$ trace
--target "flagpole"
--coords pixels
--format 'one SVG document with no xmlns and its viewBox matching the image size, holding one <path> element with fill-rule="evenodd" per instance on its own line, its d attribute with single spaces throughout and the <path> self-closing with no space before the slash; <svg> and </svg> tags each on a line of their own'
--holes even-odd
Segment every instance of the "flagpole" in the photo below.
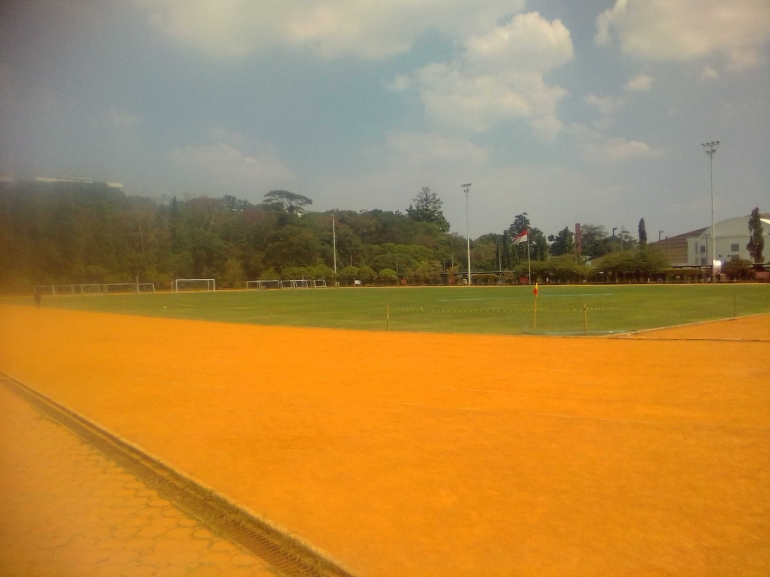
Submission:
<svg viewBox="0 0 770 577">
<path fill-rule="evenodd" d="M 530 248 L 529 235 L 529 231 L 527 228 L 527 237 L 528 259 L 528 276 L 529 284 L 531 287 L 531 265 Z"/>
</svg>

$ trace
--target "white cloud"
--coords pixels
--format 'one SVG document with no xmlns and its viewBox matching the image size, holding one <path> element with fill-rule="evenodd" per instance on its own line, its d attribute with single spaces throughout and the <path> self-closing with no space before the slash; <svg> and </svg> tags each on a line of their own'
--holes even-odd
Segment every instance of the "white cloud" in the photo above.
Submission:
<svg viewBox="0 0 770 577">
<path fill-rule="evenodd" d="M 385 84 L 386 88 L 392 91 L 399 92 L 407 90 L 411 85 L 411 78 L 407 75 L 397 75 L 392 81 Z"/>
<path fill-rule="evenodd" d="M 274 46 L 306 47 L 327 58 L 350 55 L 361 58 L 381 58 L 408 51 L 417 39 L 430 30 L 436 30 L 452 38 L 463 38 L 477 31 L 491 28 L 500 17 L 523 9 L 524 0 L 493 0 L 482 3 L 472 0 L 345 0 L 262 0 L 258 2 L 246 0 L 135 0 L 136 4 L 149 15 L 151 25 L 181 44 L 215 56 L 237 58 Z"/>
<path fill-rule="evenodd" d="M 602 97 L 592 94 L 585 97 L 585 102 L 595 107 L 600 112 L 600 117 L 594 123 L 595 129 L 604 130 L 609 128 L 614 124 L 615 116 L 625 105 L 625 99 L 616 97 L 610 95 Z"/>
<path fill-rule="evenodd" d="M 167 155 L 177 170 L 181 171 L 181 177 L 200 186 L 207 186 L 211 184 L 230 186 L 239 192 L 252 191 L 259 189 L 279 188 L 289 181 L 293 181 L 297 178 L 288 167 L 278 159 L 271 146 L 260 143 L 249 142 L 240 135 L 219 130 L 214 131 L 215 143 L 198 146 L 191 145 L 181 148 L 172 149 Z M 249 153 L 244 152 L 242 148 L 250 148 Z"/>
<path fill-rule="evenodd" d="M 616 114 L 623 106 L 625 102 L 622 98 L 617 98 L 610 95 L 602 97 L 593 94 L 589 94 L 585 99 L 586 103 L 593 105 L 605 116 L 610 116 Z"/>
<path fill-rule="evenodd" d="M 715 79 L 719 78 L 719 74 L 714 68 L 707 64 L 703 69 L 701 75 L 701 79 Z"/>
<path fill-rule="evenodd" d="M 111 107 L 103 113 L 101 115 L 101 119 L 112 127 L 115 128 L 130 128 L 135 126 L 142 121 L 142 117 L 139 115 L 133 114 L 127 111 Z"/>
<path fill-rule="evenodd" d="M 449 138 L 435 134 L 399 131 L 389 133 L 387 140 L 387 146 L 391 156 L 391 163 L 398 166 L 406 166 L 428 168 L 444 168 L 451 166 L 479 167 L 488 164 L 490 154 L 489 150 L 464 139 Z"/>
<path fill-rule="evenodd" d="M 557 104 L 568 93 L 562 87 L 548 85 L 544 79 L 544 73 L 570 60 L 574 52 L 569 32 L 559 20 L 549 22 L 536 13 L 516 15 L 511 22 L 482 36 L 473 36 L 467 42 L 466 51 L 452 62 L 428 65 L 415 73 L 415 80 L 428 117 L 437 124 L 474 131 L 485 131 L 496 123 L 520 119 L 530 120 L 540 138 L 553 139 L 562 127 L 556 115 Z"/>
<path fill-rule="evenodd" d="M 718 53 L 726 54 L 733 67 L 744 68 L 755 65 L 760 61 L 759 48 L 770 40 L 770 4 L 765 0 L 732 0 L 728 3 L 721 0 L 617 0 L 614 7 L 601 13 L 596 20 L 597 31 L 594 42 L 607 47 L 616 38 L 623 52 L 630 56 L 641 60 L 664 61 L 687 61 Z"/>
<path fill-rule="evenodd" d="M 636 76 L 630 79 L 624 87 L 624 90 L 631 92 L 635 92 L 648 91 L 652 88 L 653 78 L 643 73 L 641 73 Z"/>
<path fill-rule="evenodd" d="M 515 16 L 511 22 L 506 25 L 497 27 L 485 35 L 471 37 L 466 44 L 467 49 L 464 58 L 469 69 L 482 74 L 494 74 L 503 71 L 526 71 L 544 73 L 573 59 L 574 53 L 569 30 L 558 20 L 548 21 L 535 12 Z"/>
<path fill-rule="evenodd" d="M 595 164 L 614 164 L 641 158 L 649 158 L 661 156 L 661 151 L 653 147 L 646 142 L 617 137 L 608 137 L 601 133 L 579 124 L 575 124 L 570 127 L 570 131 L 580 151 L 584 161 Z"/>
</svg>

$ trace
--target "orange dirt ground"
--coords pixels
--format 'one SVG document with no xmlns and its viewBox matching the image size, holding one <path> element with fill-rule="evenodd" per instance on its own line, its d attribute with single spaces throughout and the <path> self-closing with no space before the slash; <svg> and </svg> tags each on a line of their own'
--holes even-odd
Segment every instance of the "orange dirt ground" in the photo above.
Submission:
<svg viewBox="0 0 770 577">
<path fill-rule="evenodd" d="M 699 339 L 770 340 L 770 315 L 763 314 L 740 318 L 704 323 L 700 323 L 671 328 L 650 330 L 639 333 L 633 338 L 666 339 Z"/>
<path fill-rule="evenodd" d="M 226 324 L 0 306 L 0 369 L 93 419 L 323 549 L 355 573 L 368 576 L 653 575 L 768 575 L 770 569 L 770 343 L 573 339 L 340 331 Z"/>
</svg>

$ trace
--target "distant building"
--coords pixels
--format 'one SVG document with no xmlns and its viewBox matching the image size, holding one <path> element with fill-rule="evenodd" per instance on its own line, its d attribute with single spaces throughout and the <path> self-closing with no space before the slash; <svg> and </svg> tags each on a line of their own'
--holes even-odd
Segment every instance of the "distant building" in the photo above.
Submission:
<svg viewBox="0 0 770 577">
<path fill-rule="evenodd" d="M 91 179 L 69 177 L 51 177 L 37 176 L 34 181 L 50 183 L 57 182 L 86 183 L 92 183 L 97 182 Z M 123 189 L 123 183 L 108 182 L 104 183 L 109 187 L 118 188 Z"/>
<path fill-rule="evenodd" d="M 687 238 L 687 265 L 710 265 L 712 260 L 718 260 L 724 263 L 733 260 L 753 260 L 746 247 L 750 239 L 748 226 L 749 216 L 741 216 L 720 221 L 715 224 L 716 256 L 712 255 L 712 227 L 704 228 L 699 235 Z M 765 244 L 765 252 L 766 258 L 770 250 L 770 214 L 761 214 Z"/>
<path fill-rule="evenodd" d="M 698 238 L 707 228 L 701 228 L 671 237 L 667 237 L 659 241 L 648 243 L 649 246 L 654 246 L 664 252 L 669 263 L 673 266 L 685 266 L 689 264 L 688 249 L 688 239 L 693 238 Z"/>
</svg>

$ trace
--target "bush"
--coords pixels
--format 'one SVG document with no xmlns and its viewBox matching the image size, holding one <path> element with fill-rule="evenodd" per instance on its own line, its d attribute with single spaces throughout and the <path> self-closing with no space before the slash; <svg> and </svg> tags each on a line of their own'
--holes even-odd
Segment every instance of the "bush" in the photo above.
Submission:
<svg viewBox="0 0 770 577">
<path fill-rule="evenodd" d="M 393 284 L 397 283 L 398 279 L 397 273 L 392 269 L 388 268 L 384 268 L 379 272 L 378 277 L 379 282 L 383 284 Z"/>
<path fill-rule="evenodd" d="M 377 275 L 373 269 L 366 265 L 359 267 L 358 272 L 358 276 L 363 282 L 368 284 L 372 282 L 376 279 Z"/>
<path fill-rule="evenodd" d="M 359 271 L 358 267 L 352 266 L 345 266 L 340 272 L 340 278 L 344 279 L 344 281 L 350 284 L 353 282 L 358 275 Z"/>
</svg>

